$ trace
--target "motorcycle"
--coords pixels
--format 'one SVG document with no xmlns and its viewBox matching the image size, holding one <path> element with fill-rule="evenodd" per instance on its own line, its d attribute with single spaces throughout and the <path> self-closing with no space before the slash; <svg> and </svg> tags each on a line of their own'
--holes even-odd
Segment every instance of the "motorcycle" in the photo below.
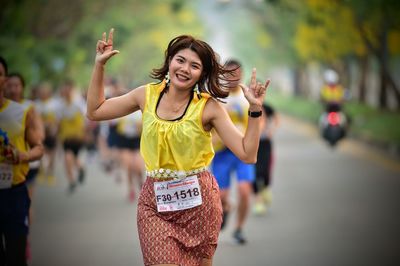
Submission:
<svg viewBox="0 0 400 266">
<path fill-rule="evenodd" d="M 335 147 L 339 140 L 343 139 L 346 135 L 347 119 L 345 114 L 339 110 L 335 110 L 333 111 L 329 111 L 325 112 L 320 116 L 319 123 L 320 131 L 322 138 L 326 140 L 331 147 Z"/>
</svg>

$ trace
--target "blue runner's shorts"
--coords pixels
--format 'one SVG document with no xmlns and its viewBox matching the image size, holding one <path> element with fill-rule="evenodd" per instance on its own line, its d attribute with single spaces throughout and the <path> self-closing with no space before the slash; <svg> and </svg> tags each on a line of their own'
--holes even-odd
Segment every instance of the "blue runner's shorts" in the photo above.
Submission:
<svg viewBox="0 0 400 266">
<path fill-rule="evenodd" d="M 235 172 L 236 174 L 238 183 L 244 182 L 248 182 L 252 183 L 255 179 L 255 164 L 248 164 L 244 163 L 238 158 L 228 149 L 224 149 L 224 150 L 217 152 L 214 157 L 211 168 L 221 190 L 222 189 L 228 189 L 230 186 L 231 173 Z"/>
</svg>

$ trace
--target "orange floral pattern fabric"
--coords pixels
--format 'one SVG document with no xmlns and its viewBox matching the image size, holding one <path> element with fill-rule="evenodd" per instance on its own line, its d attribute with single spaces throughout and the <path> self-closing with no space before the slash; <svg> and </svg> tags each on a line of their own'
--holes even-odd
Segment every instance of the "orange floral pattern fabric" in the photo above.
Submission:
<svg viewBox="0 0 400 266">
<path fill-rule="evenodd" d="M 158 213 L 157 209 L 154 190 L 154 185 L 155 179 L 147 177 L 139 197 L 137 218 L 139 237 L 145 266 L 150 265 L 166 263 L 189 266 L 200 265 L 202 258 L 210 258 L 214 255 L 217 245 L 219 232 L 221 227 L 222 219 L 222 208 L 219 193 L 219 188 L 214 176 L 209 171 L 205 171 L 198 174 L 199 183 L 201 188 L 202 198 L 202 205 L 193 208 L 179 211 L 166 212 Z"/>
</svg>

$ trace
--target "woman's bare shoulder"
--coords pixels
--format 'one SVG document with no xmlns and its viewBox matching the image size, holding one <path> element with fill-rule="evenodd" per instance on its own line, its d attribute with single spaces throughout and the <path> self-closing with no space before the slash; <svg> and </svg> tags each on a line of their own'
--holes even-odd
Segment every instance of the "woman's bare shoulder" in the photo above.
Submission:
<svg viewBox="0 0 400 266">
<path fill-rule="evenodd" d="M 205 105 L 203 113 L 203 124 L 205 128 L 210 129 L 213 127 L 213 122 L 219 115 L 224 113 L 225 111 L 222 105 L 222 103 L 217 100 L 213 98 L 209 98 L 211 99 L 208 99 Z"/>
</svg>

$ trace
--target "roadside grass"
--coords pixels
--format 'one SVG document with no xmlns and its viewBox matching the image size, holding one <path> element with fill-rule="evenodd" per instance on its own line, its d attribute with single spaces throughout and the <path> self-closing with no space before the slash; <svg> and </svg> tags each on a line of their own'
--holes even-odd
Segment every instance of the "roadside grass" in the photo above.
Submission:
<svg viewBox="0 0 400 266">
<path fill-rule="evenodd" d="M 379 110 L 356 102 L 347 102 L 344 106 L 344 111 L 351 117 L 351 123 L 349 135 L 372 143 L 384 146 L 391 146 L 400 147 L 400 112 Z M 314 124 L 317 126 L 318 119 L 322 111 L 322 105 L 318 102 L 312 101 L 299 97 L 289 97 L 279 93 L 274 92 L 269 94 L 266 102 L 270 103 L 277 111 L 293 116 Z"/>
</svg>

